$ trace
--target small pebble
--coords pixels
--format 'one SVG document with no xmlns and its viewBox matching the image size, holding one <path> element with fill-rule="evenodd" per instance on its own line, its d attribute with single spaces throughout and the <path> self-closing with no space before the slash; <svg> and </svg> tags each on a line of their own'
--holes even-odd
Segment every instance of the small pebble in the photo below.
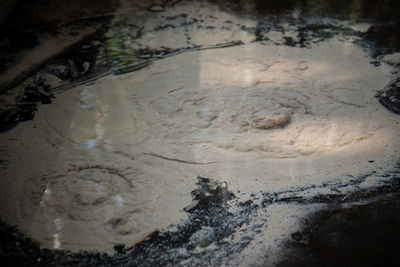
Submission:
<svg viewBox="0 0 400 267">
<path fill-rule="evenodd" d="M 150 7 L 149 10 L 149 11 L 154 12 L 161 12 L 165 11 L 165 8 L 159 5 L 154 5 Z"/>
</svg>

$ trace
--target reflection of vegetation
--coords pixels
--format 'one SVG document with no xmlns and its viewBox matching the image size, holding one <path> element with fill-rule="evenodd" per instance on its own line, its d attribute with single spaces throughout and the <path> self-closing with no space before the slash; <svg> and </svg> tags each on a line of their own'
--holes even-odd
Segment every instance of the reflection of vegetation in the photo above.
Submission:
<svg viewBox="0 0 400 267">
<path fill-rule="evenodd" d="M 109 31 L 105 35 L 106 39 L 106 52 L 109 57 L 114 61 L 120 62 L 124 61 L 127 57 L 131 58 L 137 55 L 137 50 L 134 46 L 132 42 L 140 36 L 142 28 L 138 26 L 131 21 L 130 22 L 131 18 L 123 15 L 117 15 L 112 22 Z"/>
<path fill-rule="evenodd" d="M 351 18 L 358 15 L 357 14 L 359 11 L 358 5 L 359 0 L 333 0 L 329 1 L 323 0 L 307 0 L 306 3 L 307 11 L 311 14 L 324 14 L 336 17 L 347 18 Z M 300 1 L 295 1 L 298 2 Z"/>
<path fill-rule="evenodd" d="M 361 35 L 361 33 L 351 28 L 340 25 L 326 24 L 319 23 L 315 24 L 311 24 L 305 25 L 296 29 L 297 36 L 289 36 L 287 35 L 282 37 L 284 41 L 283 40 L 282 44 L 293 47 L 299 46 L 302 47 L 306 47 L 313 43 L 317 43 L 322 41 L 327 40 L 339 35 L 342 36 L 351 36 L 355 37 Z M 269 37 L 265 37 L 261 34 L 260 40 L 265 40 Z M 285 30 L 279 28 L 279 30 L 284 36 Z M 285 31 L 289 33 L 291 31 Z"/>
<path fill-rule="evenodd" d="M 336 17 L 347 18 L 351 18 L 359 16 L 362 6 L 366 0 L 298 0 L 285 0 L 275 1 L 255 0 L 255 11 L 262 13 L 266 13 L 279 14 L 285 13 L 295 8 L 299 8 L 303 10 L 305 14 L 316 15 L 327 15 Z M 241 1 L 239 0 L 230 0 L 233 1 Z M 246 0 L 240 0 L 244 2 Z"/>
<path fill-rule="evenodd" d="M 360 36 L 360 32 L 357 31 L 345 26 L 329 24 L 310 24 L 299 28 L 299 32 L 298 37 L 299 41 L 295 44 L 293 44 L 293 40 L 285 37 L 285 44 L 291 46 L 295 46 L 298 44 L 301 46 L 308 46 L 311 42 L 316 43 L 332 38 L 337 35 L 348 36 Z"/>
<path fill-rule="evenodd" d="M 312 24 L 304 27 L 299 30 L 308 32 L 311 36 L 313 38 L 317 38 L 328 39 L 338 34 L 349 35 L 356 35 L 359 33 L 358 32 L 350 28 L 338 25 L 326 24 Z"/>
<path fill-rule="evenodd" d="M 122 57 L 123 59 L 125 53 L 122 40 L 121 39 L 117 37 L 113 37 L 113 35 L 108 33 L 109 34 L 106 34 L 107 39 L 106 44 L 106 51 L 109 56 L 114 60 L 122 60 Z"/>
</svg>

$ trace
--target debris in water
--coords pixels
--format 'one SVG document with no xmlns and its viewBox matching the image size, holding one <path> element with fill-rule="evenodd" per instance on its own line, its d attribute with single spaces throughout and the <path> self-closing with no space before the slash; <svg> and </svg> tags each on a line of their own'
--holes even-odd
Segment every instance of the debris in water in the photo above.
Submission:
<svg viewBox="0 0 400 267">
<path fill-rule="evenodd" d="M 379 102 L 389 110 L 397 114 L 400 114 L 400 76 L 394 79 L 382 90 L 377 93 L 376 96 L 379 100 Z"/>
</svg>

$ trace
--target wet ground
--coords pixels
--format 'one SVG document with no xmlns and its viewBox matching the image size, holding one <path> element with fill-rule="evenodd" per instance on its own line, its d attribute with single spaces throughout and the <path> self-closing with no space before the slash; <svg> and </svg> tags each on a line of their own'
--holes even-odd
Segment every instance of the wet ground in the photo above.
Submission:
<svg viewBox="0 0 400 267">
<path fill-rule="evenodd" d="M 399 196 L 397 192 L 374 200 L 348 207 L 325 210 L 316 214 L 306 222 L 303 231 L 292 234 L 288 247 L 290 248 L 284 260 L 276 266 L 397 266 L 400 262 L 400 258 L 397 253 L 399 246 L 396 240 L 399 236 L 399 225 L 400 225 L 398 213 Z"/>
<path fill-rule="evenodd" d="M 396 254 L 399 224 L 398 208 L 399 172 L 399 66 L 398 3 L 318 1 L 307 3 L 292 0 L 269 5 L 261 1 L 158 1 L 128 2 L 110 1 L 74 12 L 79 5 L 73 2 L 63 15 L 45 16 L 42 9 L 26 16 L 20 15 L 40 7 L 21 1 L 2 25 L 2 33 L 9 38 L 2 43 L 1 176 L 1 219 L 1 259 L 7 265 L 187 265 L 338 266 L 385 266 L 398 265 Z M 65 41 L 44 53 L 41 45 L 59 38 Z M 48 38 L 49 33 L 56 34 L 56 38 Z"/>
</svg>

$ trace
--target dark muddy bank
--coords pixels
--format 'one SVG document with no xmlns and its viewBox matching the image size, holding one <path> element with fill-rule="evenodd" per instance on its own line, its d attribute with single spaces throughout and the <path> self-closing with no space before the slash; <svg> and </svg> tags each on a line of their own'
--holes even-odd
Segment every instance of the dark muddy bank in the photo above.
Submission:
<svg viewBox="0 0 400 267">
<path fill-rule="evenodd" d="M 400 248 L 399 240 L 400 236 L 400 194 L 398 190 L 397 192 L 383 196 L 377 198 L 368 203 L 362 203 L 348 207 L 341 207 L 331 208 L 317 213 L 311 218 L 304 222 L 304 230 L 292 234 L 291 239 L 287 244 L 288 250 L 284 259 L 276 266 L 399 266 L 400 262 L 400 256 L 398 252 Z"/>
<path fill-rule="evenodd" d="M 90 265 L 111 266 L 120 265 L 133 266 L 197 265 L 210 264 L 216 266 L 227 262 L 246 248 L 263 227 L 261 224 L 250 223 L 261 209 L 277 203 L 296 203 L 300 204 L 327 203 L 327 208 L 314 214 L 310 219 L 304 220 L 302 231 L 293 233 L 286 245 L 283 259 L 277 266 L 397 266 L 400 262 L 398 254 L 400 233 L 400 184 L 397 169 L 387 175 L 391 178 L 382 186 L 367 190 L 362 190 L 345 195 L 320 195 L 311 199 L 271 197 L 269 193 L 263 193 L 246 202 L 237 202 L 233 193 L 229 191 L 225 183 L 217 184 L 210 179 L 198 177 L 197 189 L 192 191 L 193 203 L 184 209 L 190 214 L 188 220 L 176 226 L 176 230 L 154 232 L 139 243 L 126 247 L 122 245 L 115 245 L 115 256 L 97 253 L 71 253 L 67 251 L 42 249 L 34 242 L 20 233 L 16 228 L 0 222 L 0 260 L 4 266 L 86 266 Z M 248 230 L 237 239 L 233 238 L 243 226 Z M 263 218 L 263 225 L 268 225 L 268 218 Z M 365 179 L 360 176 L 359 183 Z"/>
</svg>

